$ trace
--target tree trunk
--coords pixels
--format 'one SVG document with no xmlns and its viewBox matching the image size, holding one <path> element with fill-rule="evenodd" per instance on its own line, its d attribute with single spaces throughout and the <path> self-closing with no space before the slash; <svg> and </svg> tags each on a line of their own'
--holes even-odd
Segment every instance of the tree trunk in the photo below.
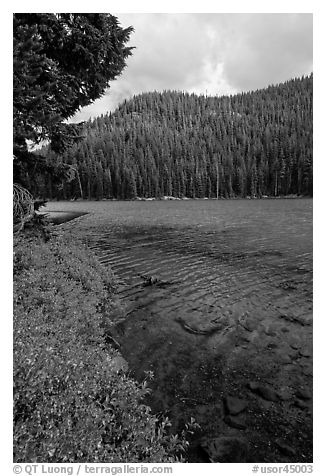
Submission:
<svg viewBox="0 0 326 476">
<path fill-rule="evenodd" d="M 218 163 L 217 161 L 216 168 L 216 199 L 218 199 L 219 191 L 219 172 Z"/>
</svg>

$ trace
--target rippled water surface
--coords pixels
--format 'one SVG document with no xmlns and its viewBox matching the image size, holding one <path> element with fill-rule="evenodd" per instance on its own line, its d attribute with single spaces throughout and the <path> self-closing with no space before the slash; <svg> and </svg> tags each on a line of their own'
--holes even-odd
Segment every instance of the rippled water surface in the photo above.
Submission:
<svg viewBox="0 0 326 476">
<path fill-rule="evenodd" d="M 119 293 L 125 309 L 124 319 L 115 330 L 115 337 L 121 344 L 121 351 L 130 364 L 130 371 L 140 380 L 146 370 L 154 371 L 153 392 L 149 402 L 155 411 L 165 411 L 171 418 L 177 430 L 193 415 L 203 427 L 190 453 L 193 461 L 206 460 L 196 449 L 201 438 L 215 438 L 219 436 L 240 436 L 249 442 L 248 461 L 287 461 L 277 442 L 280 438 L 294 447 L 293 461 L 310 461 L 312 456 L 311 441 L 312 408 L 310 399 L 298 400 L 296 393 L 298 389 L 311 389 L 312 383 L 312 199 L 267 199 L 263 200 L 212 200 L 121 202 L 115 201 L 93 202 L 51 202 L 47 208 L 53 211 L 86 212 L 90 214 L 64 225 L 87 237 L 88 242 L 103 264 L 112 268 L 119 282 Z M 226 417 L 223 401 L 228 396 L 237 396 L 248 402 L 243 425 L 237 426 Z M 258 397 L 247 386 L 254 380 L 288 397 L 271 402 Z"/>
</svg>

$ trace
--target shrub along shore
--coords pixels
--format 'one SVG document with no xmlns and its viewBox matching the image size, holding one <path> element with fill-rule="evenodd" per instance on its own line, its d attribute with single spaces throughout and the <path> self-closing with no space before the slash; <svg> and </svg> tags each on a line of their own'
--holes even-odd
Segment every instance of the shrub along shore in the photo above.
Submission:
<svg viewBox="0 0 326 476">
<path fill-rule="evenodd" d="M 14 462 L 45 462 L 49 463 L 88 462 L 182 462 L 188 444 L 185 432 L 178 436 L 169 434 L 169 420 L 159 420 L 142 401 L 148 392 L 147 382 L 135 382 L 117 363 L 121 357 L 104 336 L 111 323 L 111 317 L 117 305 L 117 299 L 114 294 L 114 277 L 81 242 L 58 233 L 42 228 L 25 230 L 14 237 Z"/>
</svg>

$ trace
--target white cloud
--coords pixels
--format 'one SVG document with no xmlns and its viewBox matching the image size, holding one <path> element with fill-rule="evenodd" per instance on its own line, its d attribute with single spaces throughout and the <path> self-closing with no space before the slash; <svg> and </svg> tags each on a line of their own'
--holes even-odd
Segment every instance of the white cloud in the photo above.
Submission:
<svg viewBox="0 0 326 476">
<path fill-rule="evenodd" d="M 248 14 L 235 16 L 227 36 L 230 38 L 233 29 L 233 38 L 228 44 L 224 52 L 224 68 L 226 80 L 239 91 L 260 88 L 275 83 L 284 81 L 292 77 L 310 73 L 312 69 L 312 15 L 306 14 Z"/>
<path fill-rule="evenodd" d="M 136 31 L 131 35 L 130 45 L 136 47 L 132 56 L 127 61 L 127 66 L 120 77 L 112 83 L 106 95 L 77 115 L 75 120 L 83 120 L 91 115 L 95 116 L 113 109 L 123 100 L 141 92 L 166 89 L 183 90 L 200 94 L 220 95 L 255 89 L 312 72 L 312 14 L 224 14 L 212 13 L 194 14 L 190 13 L 174 14 L 141 13 L 139 14 L 117 14 L 123 28 L 132 25 Z"/>
</svg>

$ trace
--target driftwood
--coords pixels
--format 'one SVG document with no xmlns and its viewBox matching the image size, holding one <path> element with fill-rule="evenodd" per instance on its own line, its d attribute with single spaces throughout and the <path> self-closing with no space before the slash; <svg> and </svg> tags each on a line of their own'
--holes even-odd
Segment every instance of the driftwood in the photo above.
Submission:
<svg viewBox="0 0 326 476">
<path fill-rule="evenodd" d="M 142 286 L 146 287 L 147 286 L 154 286 L 162 287 L 178 283 L 178 281 L 172 281 L 162 280 L 154 276 L 148 275 L 140 275 L 139 273 L 139 275 L 144 281 L 143 280 Z"/>
<path fill-rule="evenodd" d="M 26 222 L 30 221 L 34 215 L 34 201 L 32 195 L 25 189 L 19 185 L 15 184 L 13 186 L 13 219 L 14 223 L 13 228 L 15 233 L 23 229 Z"/>
<path fill-rule="evenodd" d="M 112 336 L 110 334 L 106 334 L 106 339 L 110 340 L 114 343 L 117 348 L 121 348 L 121 346 L 119 342 Z"/>
</svg>

